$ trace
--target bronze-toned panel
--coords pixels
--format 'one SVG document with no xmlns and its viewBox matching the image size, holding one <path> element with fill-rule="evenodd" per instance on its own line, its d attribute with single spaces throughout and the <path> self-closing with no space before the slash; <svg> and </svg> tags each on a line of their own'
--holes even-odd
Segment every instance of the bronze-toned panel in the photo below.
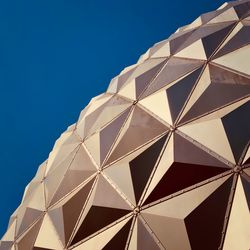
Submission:
<svg viewBox="0 0 250 250">
<path fill-rule="evenodd" d="M 166 135 L 160 139 L 143 152 L 129 163 L 130 167 L 131 175 L 133 183 L 134 190 L 136 201 L 138 202 L 144 189 L 146 184 L 160 154 L 167 137 L 167 135 Z"/>
<path fill-rule="evenodd" d="M 243 151 L 249 142 L 250 138 L 250 121 L 249 116 L 250 102 L 248 102 L 239 107 L 239 108 L 228 114 L 224 117 L 222 118 L 222 122 L 226 133 L 235 158 L 236 162 L 238 162 L 241 155 L 242 155 Z M 240 120 L 240 126 L 238 123 Z"/>
<path fill-rule="evenodd" d="M 250 118 L 250 69 L 249 65 L 250 51 L 250 0 L 240 0 L 226 3 L 218 9 L 202 15 L 189 24 L 180 28 L 168 38 L 148 49 L 134 65 L 127 67 L 117 76 L 112 79 L 106 92 L 93 98 L 80 114 L 77 122 L 67 128 L 57 140 L 47 160 L 39 166 L 37 173 L 25 189 L 21 204 L 10 217 L 8 228 L 0 243 L 0 250 L 64 250 L 100 249 L 155 250 L 161 249 L 174 250 L 240 250 L 250 249 Z"/>
<path fill-rule="evenodd" d="M 235 25 L 235 23 L 232 24 L 224 28 L 209 35 L 203 38 L 202 41 L 208 59 L 212 54 L 213 54 L 220 44 L 225 38 Z"/>
<path fill-rule="evenodd" d="M 241 177 L 242 184 L 244 191 L 246 199 L 248 205 L 249 211 L 250 213 L 250 176 L 249 178 L 243 175 Z"/>
<path fill-rule="evenodd" d="M 192 250 L 198 250 L 203 249 L 205 250 L 218 249 L 222 236 L 222 231 L 225 219 L 225 215 L 229 200 L 229 196 L 232 188 L 233 176 L 223 184 L 213 193 L 201 204 L 190 214 L 185 218 L 185 222 Z"/>
<path fill-rule="evenodd" d="M 165 60 L 159 64 L 148 71 L 147 71 L 136 78 L 135 85 L 136 97 L 138 98 L 146 87 L 150 84 L 152 80 L 161 69 L 166 62 L 166 60 Z"/>
<path fill-rule="evenodd" d="M 142 98 L 143 98 L 151 94 L 164 87 L 165 87 L 172 82 L 178 80 L 178 79 L 201 66 L 203 62 L 199 60 L 194 60 L 182 58 L 179 58 L 171 57 L 161 71 L 150 85 L 147 90 L 143 93 Z"/>
<path fill-rule="evenodd" d="M 86 217 L 78 230 L 71 243 L 71 245 L 73 245 L 78 242 L 90 235 L 94 233 L 104 227 L 119 219 L 130 212 L 130 211 L 122 209 L 104 207 L 92 206 Z"/>
<path fill-rule="evenodd" d="M 157 244 L 155 240 L 153 238 L 151 234 L 146 228 L 143 222 L 140 218 L 137 218 L 138 227 L 137 228 L 137 249 L 140 250 L 150 250 L 154 249 L 155 250 L 159 250 L 160 248 Z"/>
<path fill-rule="evenodd" d="M 130 230 L 132 222 L 132 219 L 130 219 L 130 221 L 125 224 L 122 228 L 111 240 L 103 249 L 104 250 L 124 249 L 125 249 L 128 238 L 128 237 Z"/>
<path fill-rule="evenodd" d="M 64 230 L 65 238 L 65 242 L 68 242 L 69 238 L 70 237 L 82 210 L 85 203 L 88 195 L 94 183 L 95 179 L 94 179 L 89 182 L 74 196 L 65 204 L 62 206 Z"/>
<path fill-rule="evenodd" d="M 125 121 L 129 114 L 130 110 L 131 109 L 128 109 L 118 117 L 104 128 L 100 132 L 100 157 L 101 163 L 103 162 L 116 138 Z"/>
<path fill-rule="evenodd" d="M 176 83 L 166 91 L 168 97 L 169 105 L 173 122 L 175 121 L 184 105 L 185 102 L 190 94 L 192 89 L 197 81 L 202 71 L 203 67 L 201 67 L 196 70 L 187 76 Z"/>
<path fill-rule="evenodd" d="M 216 53 L 215 58 L 222 56 L 233 51 L 250 43 L 250 39 L 249 35 L 250 31 L 250 26 L 243 26 L 240 31 L 232 38 L 227 42 L 225 46 L 224 46 Z"/>
<path fill-rule="evenodd" d="M 122 138 L 120 140 L 118 144 L 111 153 L 110 157 L 108 159 L 107 163 L 111 163 L 111 162 L 132 151 L 151 140 L 165 132 L 169 130 L 164 124 L 157 120 L 148 113 L 142 109 L 136 106 L 131 116 L 131 119 L 127 123 L 129 122 L 129 125 L 127 129 L 125 124 L 124 130 L 125 128 L 126 130 Z"/>
<path fill-rule="evenodd" d="M 248 1 L 241 3 L 235 5 L 237 6 L 234 6 L 234 8 L 239 18 L 245 17 L 249 15 L 250 13 L 250 3 Z"/>
<path fill-rule="evenodd" d="M 147 204 L 155 201 L 181 190 L 200 182 L 227 171 L 227 169 L 218 167 L 213 167 L 194 164 L 182 163 L 175 162 L 166 173 L 149 196 L 145 202 Z"/>
<path fill-rule="evenodd" d="M 22 239 L 18 239 L 18 241 L 17 246 L 18 250 L 23 250 L 32 249 L 33 246 L 35 242 L 35 240 L 39 232 L 40 227 L 42 223 L 42 219 L 41 219 L 33 225 L 25 234 L 25 235 L 20 238 Z"/>
</svg>

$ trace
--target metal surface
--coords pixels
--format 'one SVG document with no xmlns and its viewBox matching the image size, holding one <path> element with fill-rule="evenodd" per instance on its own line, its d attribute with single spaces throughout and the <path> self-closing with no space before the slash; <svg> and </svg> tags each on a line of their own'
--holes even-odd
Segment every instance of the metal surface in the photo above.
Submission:
<svg viewBox="0 0 250 250">
<path fill-rule="evenodd" d="M 143 55 L 136 64 L 124 69 L 119 75 L 112 80 L 106 92 L 94 98 L 81 113 L 77 122 L 66 130 L 57 141 L 47 160 L 39 168 L 36 175 L 26 188 L 22 202 L 10 218 L 9 227 L 0 244 L 0 249 L 22 250 L 33 249 L 127 249 L 152 250 L 156 249 L 179 250 L 213 250 L 217 249 L 230 250 L 246 250 L 250 249 L 250 114 L 250 0 L 231 2 L 222 6 L 218 10 L 202 15 L 192 23 L 179 29 L 168 39 L 156 44 Z"/>
</svg>

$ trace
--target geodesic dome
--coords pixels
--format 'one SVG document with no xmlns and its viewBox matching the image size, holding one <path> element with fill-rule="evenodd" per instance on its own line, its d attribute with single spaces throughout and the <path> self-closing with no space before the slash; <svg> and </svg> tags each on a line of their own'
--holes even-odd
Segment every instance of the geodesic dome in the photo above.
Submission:
<svg viewBox="0 0 250 250">
<path fill-rule="evenodd" d="M 245 250 L 250 249 L 250 152 L 249 144 L 250 134 L 250 0 L 232 2 L 225 4 L 217 10 L 200 16 L 191 24 L 181 28 L 168 39 L 156 44 L 145 53 L 136 64 L 125 69 L 112 80 L 106 92 L 94 98 L 81 113 L 77 122 L 66 130 L 56 142 L 54 147 L 48 158 L 39 168 L 36 175 L 26 188 L 21 204 L 10 218 L 8 229 L 0 244 L 0 249 L 22 250 L 35 249 L 129 249 L 150 250 L 159 249 L 182 250 L 194 249 L 201 250 Z"/>
</svg>

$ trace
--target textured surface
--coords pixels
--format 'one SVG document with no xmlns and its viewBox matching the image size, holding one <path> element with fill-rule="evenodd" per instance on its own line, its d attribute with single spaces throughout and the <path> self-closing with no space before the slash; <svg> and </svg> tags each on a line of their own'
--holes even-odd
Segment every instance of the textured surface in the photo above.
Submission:
<svg viewBox="0 0 250 250">
<path fill-rule="evenodd" d="M 111 81 L 106 93 L 92 99 L 88 106 L 82 111 L 76 124 L 72 125 L 57 141 L 48 159 L 40 166 L 36 175 L 27 187 L 21 204 L 10 218 L 9 227 L 0 244 L 0 249 L 182 249 L 225 249 L 246 250 L 250 248 L 250 150 L 249 146 L 250 130 L 250 71 L 249 67 L 250 49 L 250 1 L 239 1 L 226 4 L 217 10 L 203 15 L 187 26 L 181 28 L 168 39 L 156 44 L 139 59 L 138 63 L 127 68 Z"/>
</svg>

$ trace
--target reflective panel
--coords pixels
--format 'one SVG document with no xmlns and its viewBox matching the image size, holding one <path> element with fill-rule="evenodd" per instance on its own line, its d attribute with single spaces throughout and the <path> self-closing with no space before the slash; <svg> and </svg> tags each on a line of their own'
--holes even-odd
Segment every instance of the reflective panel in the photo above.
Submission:
<svg viewBox="0 0 250 250">
<path fill-rule="evenodd" d="M 81 112 L 77 121 L 66 129 L 57 140 L 48 158 L 39 167 L 35 176 L 26 187 L 20 205 L 10 217 L 8 228 L 0 243 L 0 250 L 58 250 L 62 249 L 77 250 L 87 249 L 94 250 L 122 249 L 135 250 L 250 250 L 250 69 L 249 65 L 250 51 L 250 0 L 239 0 L 226 3 L 216 10 L 203 14 L 188 25 L 181 27 L 171 36 L 148 49 L 135 64 L 125 68 L 120 74 L 112 79 L 106 92 L 91 99 L 89 103 Z"/>
</svg>

